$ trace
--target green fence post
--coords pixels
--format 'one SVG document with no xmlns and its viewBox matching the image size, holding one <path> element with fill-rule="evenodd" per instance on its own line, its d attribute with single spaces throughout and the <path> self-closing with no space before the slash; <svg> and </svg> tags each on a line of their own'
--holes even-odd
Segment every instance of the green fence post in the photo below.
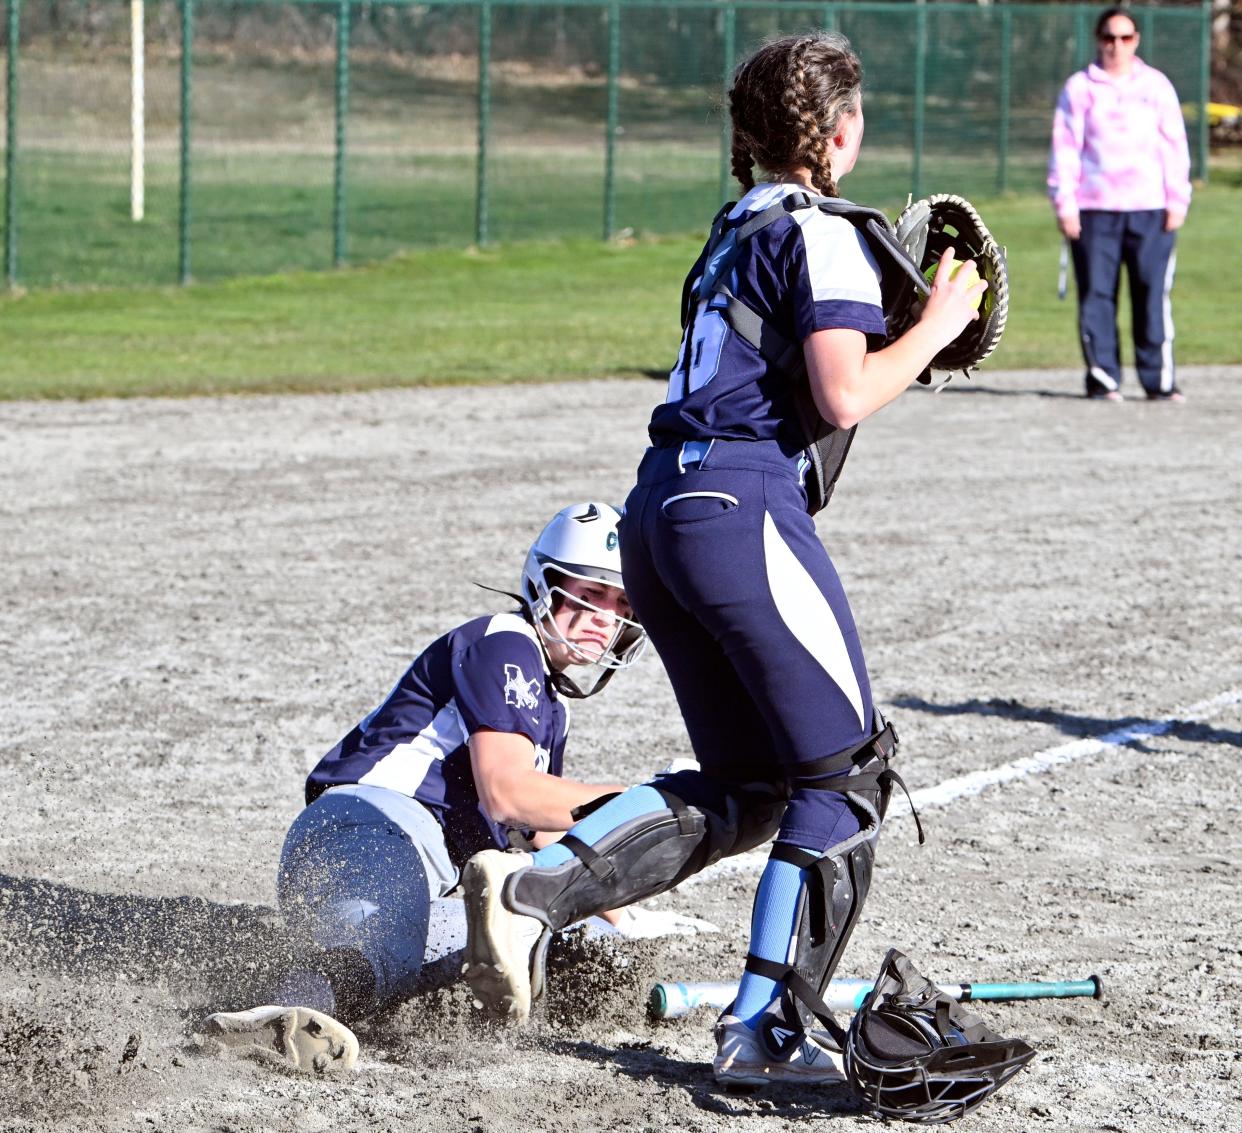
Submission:
<svg viewBox="0 0 1242 1133">
<path fill-rule="evenodd" d="M 822 28 L 826 31 L 834 32 L 839 30 L 839 21 L 837 11 L 835 5 L 825 5 L 821 15 L 821 22 Z"/>
<path fill-rule="evenodd" d="M 1207 109 L 1210 98 L 1211 64 L 1211 35 L 1212 7 L 1211 0 L 1203 0 L 1201 13 L 1199 101 L 1196 146 L 1196 163 L 1198 167 L 1198 177 L 1206 184 L 1209 179 L 1210 153 L 1210 132 Z"/>
<path fill-rule="evenodd" d="M 721 146 L 719 176 L 719 199 L 721 204 L 730 198 L 732 183 L 731 127 L 729 112 L 729 92 L 736 53 L 736 9 L 731 5 L 723 10 L 722 43 L 723 65 Z"/>
<path fill-rule="evenodd" d="M 619 3 L 613 2 L 608 8 L 608 58 L 604 193 L 603 239 L 607 241 L 612 238 L 615 230 L 616 195 L 615 163 L 616 159 L 616 142 L 618 126 L 621 8 Z"/>
<path fill-rule="evenodd" d="M 190 236 L 191 214 L 191 140 L 193 21 L 193 0 L 181 0 L 182 26 L 180 80 L 181 121 L 180 126 L 179 215 L 179 282 L 188 285 L 191 275 L 191 245 Z"/>
<path fill-rule="evenodd" d="M 335 140 L 333 206 L 333 261 L 335 266 L 343 266 L 346 261 L 347 222 L 346 215 L 346 133 L 349 93 L 349 53 L 351 10 L 351 0 L 340 0 L 338 8 L 335 80 Z"/>
<path fill-rule="evenodd" d="M 1000 15 L 1000 29 L 1001 41 L 998 100 L 999 104 L 997 194 L 1003 194 L 1008 189 L 1008 165 L 1009 131 L 1011 107 L 1012 65 L 1012 14 L 1008 6 L 1003 6 Z"/>
<path fill-rule="evenodd" d="M 1092 58 L 1088 27 L 1089 11 L 1086 7 L 1080 6 L 1075 9 L 1075 57 L 1069 70 L 1073 72 L 1084 68 Z"/>
<path fill-rule="evenodd" d="M 924 140 L 927 50 L 927 6 L 924 0 L 919 0 L 917 5 L 915 69 L 914 83 L 912 186 L 912 193 L 915 200 L 922 198 L 922 161 Z"/>
<path fill-rule="evenodd" d="M 485 0 L 480 4 L 478 59 L 478 135 L 476 191 L 476 244 L 481 247 L 488 242 L 489 200 L 488 169 L 488 143 L 490 128 L 491 89 L 490 80 L 490 67 L 492 6 Z"/>
<path fill-rule="evenodd" d="M 6 97 L 6 115 L 5 200 L 4 271 L 7 287 L 14 288 L 17 283 L 17 157 L 18 49 L 20 0 L 7 0 Z"/>
</svg>

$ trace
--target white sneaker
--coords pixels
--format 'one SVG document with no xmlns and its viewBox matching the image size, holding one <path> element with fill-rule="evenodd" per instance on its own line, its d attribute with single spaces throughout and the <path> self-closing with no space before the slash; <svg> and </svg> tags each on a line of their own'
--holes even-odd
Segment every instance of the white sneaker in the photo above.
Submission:
<svg viewBox="0 0 1242 1133">
<path fill-rule="evenodd" d="M 358 1058 L 359 1044 L 351 1030 L 330 1016 L 309 1008 L 267 1005 L 244 1011 L 212 1014 L 204 1022 L 204 1033 L 230 1049 L 257 1048 L 274 1052 L 293 1067 L 318 1073 L 352 1069 Z"/>
<path fill-rule="evenodd" d="M 477 998 L 487 1011 L 516 1023 L 523 1023 L 529 1018 L 532 999 L 532 952 L 546 928 L 537 919 L 510 911 L 501 900 L 503 884 L 509 875 L 532 864 L 530 854 L 487 850 L 474 855 L 465 865 L 461 879 L 467 923 L 465 978 Z"/>
<path fill-rule="evenodd" d="M 715 1079 L 722 1085 L 761 1086 L 770 1083 L 800 1083 L 808 1085 L 829 1085 L 846 1081 L 840 1053 L 827 1033 L 815 1031 L 805 1032 L 791 1054 L 783 1058 L 769 1053 L 759 1033 L 736 1016 L 722 1015 L 715 1026 L 717 1053 L 713 1063 Z"/>
</svg>

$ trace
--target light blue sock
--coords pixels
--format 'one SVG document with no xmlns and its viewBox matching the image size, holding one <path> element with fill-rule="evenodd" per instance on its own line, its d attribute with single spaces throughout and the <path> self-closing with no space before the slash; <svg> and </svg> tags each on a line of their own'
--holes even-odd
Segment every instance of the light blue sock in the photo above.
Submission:
<svg viewBox="0 0 1242 1133">
<path fill-rule="evenodd" d="M 780 860 L 769 860 L 759 882 L 752 917 L 750 953 L 763 959 L 779 963 L 787 962 L 801 892 L 803 888 L 805 871 L 792 863 Z M 731 1012 L 754 1029 L 767 1006 L 777 997 L 781 985 L 768 977 L 745 971 Z"/>
<path fill-rule="evenodd" d="M 573 826 L 569 833 L 592 847 L 606 835 L 632 819 L 669 809 L 663 797 L 652 786 L 640 785 L 629 789 L 614 798 Z M 534 867 L 549 868 L 563 864 L 574 856 L 570 850 L 559 843 L 554 843 L 533 854 Z"/>
</svg>

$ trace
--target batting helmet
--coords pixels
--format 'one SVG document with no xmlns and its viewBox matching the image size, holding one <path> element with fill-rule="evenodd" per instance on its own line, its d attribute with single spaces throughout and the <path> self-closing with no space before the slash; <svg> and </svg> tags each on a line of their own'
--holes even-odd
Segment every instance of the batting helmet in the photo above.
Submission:
<svg viewBox="0 0 1242 1133">
<path fill-rule="evenodd" d="M 558 600 L 567 596 L 559 583 L 566 577 L 598 582 L 623 590 L 618 529 L 620 513 L 607 503 L 589 502 L 571 505 L 559 511 L 531 545 L 523 567 L 520 588 L 521 596 L 538 630 L 549 639 L 565 643 L 580 662 L 553 676 L 559 690 L 570 697 L 586 697 L 602 689 L 614 672 L 635 663 L 647 643 L 646 635 L 638 621 L 617 617 L 615 634 L 608 648 L 599 657 L 588 656 L 562 637 L 552 621 Z M 577 598 L 573 601 L 589 606 Z"/>
</svg>

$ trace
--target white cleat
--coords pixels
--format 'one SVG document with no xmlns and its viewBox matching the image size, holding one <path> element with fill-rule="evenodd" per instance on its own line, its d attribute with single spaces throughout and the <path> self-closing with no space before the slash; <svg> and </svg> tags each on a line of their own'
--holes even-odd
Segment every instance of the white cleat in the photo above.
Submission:
<svg viewBox="0 0 1242 1133">
<path fill-rule="evenodd" d="M 546 927 L 535 918 L 512 912 L 504 904 L 501 897 L 504 882 L 509 875 L 532 864 L 530 854 L 486 850 L 475 855 L 465 864 L 461 880 L 467 923 L 465 978 L 483 1008 L 492 1014 L 515 1023 L 523 1023 L 529 1018 L 532 999 L 532 953 Z"/>
<path fill-rule="evenodd" d="M 827 1034 L 815 1031 L 805 1032 L 789 1054 L 782 1056 L 770 1053 L 760 1034 L 736 1016 L 724 1015 L 718 1020 L 714 1031 L 717 1042 L 717 1053 L 712 1066 L 716 1081 L 725 1086 L 761 1086 L 771 1083 L 797 1083 L 814 1086 L 838 1084 L 846 1081 L 840 1052 Z"/>
<path fill-rule="evenodd" d="M 267 1005 L 244 1011 L 215 1013 L 206 1018 L 203 1033 L 232 1050 L 258 1049 L 273 1052 L 294 1068 L 319 1074 L 352 1069 L 356 1063 L 359 1051 L 358 1041 L 350 1029 L 332 1017 L 309 1008 Z"/>
</svg>

